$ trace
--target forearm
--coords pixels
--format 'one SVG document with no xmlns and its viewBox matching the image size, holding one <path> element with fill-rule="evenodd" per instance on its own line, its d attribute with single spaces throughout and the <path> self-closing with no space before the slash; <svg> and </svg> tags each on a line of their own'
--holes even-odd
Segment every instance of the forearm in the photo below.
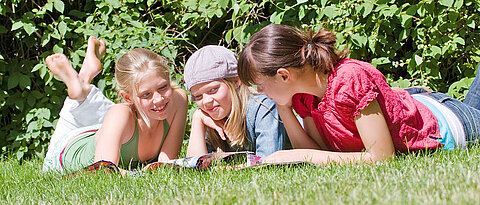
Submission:
<svg viewBox="0 0 480 205">
<path fill-rule="evenodd" d="M 207 153 L 207 149 L 206 145 L 205 134 L 206 130 L 204 125 L 199 118 L 194 115 L 193 120 L 192 118 L 192 123 L 189 141 L 187 149 L 187 157 L 192 157 L 205 154 Z"/>
<path fill-rule="evenodd" d="M 277 106 L 277 109 L 282 120 L 288 135 L 293 148 L 298 149 L 319 149 L 321 148 L 316 141 L 315 141 L 307 134 L 298 121 L 291 108 L 292 107 L 281 106 Z"/>
<path fill-rule="evenodd" d="M 263 159 L 263 163 L 281 163 L 304 162 L 308 162 L 319 165 L 324 165 L 332 163 L 344 164 L 359 163 L 372 163 L 381 160 L 386 160 L 390 159 L 394 155 L 386 156 L 387 155 L 380 156 L 376 156 L 370 153 L 366 152 L 348 152 L 344 153 L 340 152 L 335 152 L 319 150 L 307 149 L 296 149 L 292 150 L 285 150 L 279 151 Z"/>
</svg>

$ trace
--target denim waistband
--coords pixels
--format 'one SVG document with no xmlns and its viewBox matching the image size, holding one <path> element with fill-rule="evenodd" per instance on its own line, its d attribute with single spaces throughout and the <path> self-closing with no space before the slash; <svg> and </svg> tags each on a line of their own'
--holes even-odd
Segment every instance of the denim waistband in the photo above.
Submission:
<svg viewBox="0 0 480 205">
<path fill-rule="evenodd" d="M 463 125 L 466 137 L 467 144 L 474 143 L 479 139 L 480 131 L 480 111 L 446 94 L 438 92 L 433 93 L 425 94 L 430 97 L 449 108 L 455 115 L 459 118 Z"/>
</svg>

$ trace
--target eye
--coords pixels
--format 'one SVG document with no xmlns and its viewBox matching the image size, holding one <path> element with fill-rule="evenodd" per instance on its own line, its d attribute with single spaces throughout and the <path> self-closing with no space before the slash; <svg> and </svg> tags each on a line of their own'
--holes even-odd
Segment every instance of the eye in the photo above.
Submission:
<svg viewBox="0 0 480 205">
<path fill-rule="evenodd" d="M 213 88 L 208 91 L 209 94 L 213 94 L 217 92 L 219 88 L 217 87 Z"/>
<path fill-rule="evenodd" d="M 158 89 L 161 91 L 166 90 L 168 88 L 168 84 L 166 84 L 162 86 Z"/>
<path fill-rule="evenodd" d="M 202 95 L 193 96 L 192 94 L 192 100 L 194 101 L 198 101 L 202 99 Z"/>
<path fill-rule="evenodd" d="M 150 97 L 151 95 L 151 93 L 144 93 L 140 94 L 139 98 L 144 99 L 146 99 Z"/>
</svg>

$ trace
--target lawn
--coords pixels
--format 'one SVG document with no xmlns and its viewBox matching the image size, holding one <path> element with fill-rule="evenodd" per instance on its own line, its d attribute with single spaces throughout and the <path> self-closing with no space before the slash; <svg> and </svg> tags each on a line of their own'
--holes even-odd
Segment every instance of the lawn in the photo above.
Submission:
<svg viewBox="0 0 480 205">
<path fill-rule="evenodd" d="M 273 166 L 256 169 L 252 168 L 232 171 L 210 169 L 201 171 L 196 170 L 164 168 L 139 176 L 130 176 L 122 177 L 117 174 L 102 172 L 82 174 L 67 178 L 54 174 L 41 172 L 42 161 L 37 159 L 21 163 L 13 160 L 0 161 L 0 188 L 2 192 L 0 204 L 43 204 L 47 203 L 90 204 L 96 203 L 123 204 L 293 204 L 452 204 L 480 204 L 480 147 L 473 147 L 467 150 L 441 151 L 430 153 L 417 153 L 398 156 L 391 161 L 365 165 L 343 165 L 315 166 L 307 164 L 284 166 Z"/>
</svg>

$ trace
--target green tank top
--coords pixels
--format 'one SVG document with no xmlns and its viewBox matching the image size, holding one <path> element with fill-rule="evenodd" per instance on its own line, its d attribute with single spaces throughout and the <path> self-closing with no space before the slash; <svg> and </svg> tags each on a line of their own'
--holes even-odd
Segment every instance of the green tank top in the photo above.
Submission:
<svg viewBox="0 0 480 205">
<path fill-rule="evenodd" d="M 82 132 L 75 137 L 65 148 L 60 155 L 60 162 L 65 171 L 76 171 L 81 169 L 94 163 L 94 157 L 96 146 L 95 139 L 95 135 L 101 125 L 98 125 Z M 122 144 L 120 152 L 119 167 L 126 169 L 130 169 L 136 167 L 140 161 L 138 153 L 138 140 L 139 142 L 138 124 L 136 124 L 134 133 L 131 139 L 127 143 Z M 163 146 L 167 134 L 170 128 L 167 121 L 163 119 L 164 133 L 160 147 L 155 157 L 147 161 L 147 162 L 156 160 Z"/>
</svg>

